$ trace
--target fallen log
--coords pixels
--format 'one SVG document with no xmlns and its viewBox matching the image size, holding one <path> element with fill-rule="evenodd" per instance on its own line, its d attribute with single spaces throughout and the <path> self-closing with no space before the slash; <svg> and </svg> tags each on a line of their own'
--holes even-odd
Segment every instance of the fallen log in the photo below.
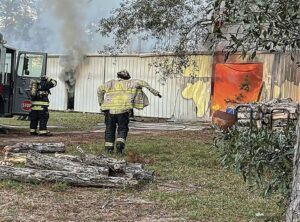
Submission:
<svg viewBox="0 0 300 222">
<path fill-rule="evenodd" d="M 125 160 L 119 160 L 102 156 L 97 156 L 89 154 L 86 154 L 81 148 L 77 148 L 83 156 L 79 157 L 70 155 L 56 154 L 55 153 L 55 157 L 62 159 L 66 159 L 71 160 L 77 162 L 81 162 L 87 165 L 98 166 L 108 166 L 111 170 L 110 174 L 112 174 L 116 176 L 124 176 L 129 178 L 133 178 L 139 180 L 148 181 L 153 181 L 154 177 L 154 171 L 146 171 L 144 170 L 144 166 L 141 164 L 127 164 Z M 122 166 L 120 167 L 116 168 L 118 167 L 116 166 Z"/>
<path fill-rule="evenodd" d="M 83 163 L 87 165 L 96 166 L 105 166 L 109 167 L 112 171 L 123 171 L 123 170 L 126 166 L 126 161 L 124 160 L 119 160 L 102 156 L 97 156 L 89 154 L 81 153 L 81 156 L 77 156 L 60 154 L 55 154 L 55 157 L 59 159 L 69 160 L 71 161 Z"/>
<path fill-rule="evenodd" d="M 123 171 L 127 164 L 126 160 L 120 160 L 103 156 L 97 156 L 90 154 L 85 153 L 80 147 L 77 147 L 77 149 L 80 153 L 80 157 L 81 161 L 87 165 L 98 166 L 107 166 L 113 171 L 120 172 L 118 171 Z"/>
<path fill-rule="evenodd" d="M 26 162 L 26 153 L 15 153 L 5 152 L 4 161 L 9 162 L 13 164 L 25 164 Z"/>
<path fill-rule="evenodd" d="M 81 173 L 97 175 L 100 174 L 108 176 L 109 174 L 109 169 L 106 165 L 106 167 L 102 166 L 101 167 L 97 166 L 93 166 L 81 164 L 81 163 L 68 160 L 59 159 L 57 158 L 41 154 L 32 150 L 30 151 L 29 151 L 26 157 L 26 166 L 32 168 L 48 170 L 67 171 L 75 173 Z"/>
<path fill-rule="evenodd" d="M 76 162 L 82 162 L 81 158 L 79 156 L 69 155 L 57 153 L 56 154 L 55 152 L 54 157 L 60 159 L 68 160 Z"/>
<path fill-rule="evenodd" d="M 5 146 L 4 149 L 5 152 L 18 153 L 26 153 L 30 150 L 33 150 L 40 153 L 48 153 L 65 152 L 65 145 L 62 143 L 18 143 L 12 146 Z"/>
<path fill-rule="evenodd" d="M 5 161 L 0 161 L 0 165 L 3 166 L 13 166 L 13 164 L 9 162 Z"/>
<path fill-rule="evenodd" d="M 125 175 L 130 178 L 133 178 L 137 180 L 141 180 L 143 181 L 150 182 L 154 180 L 154 171 L 146 171 L 143 169 L 143 165 L 139 164 L 129 164 L 125 169 Z"/>
<path fill-rule="evenodd" d="M 42 170 L 26 168 L 20 168 L 8 166 L 0 166 L 0 180 L 10 179 L 21 182 L 27 182 L 36 183 L 45 182 L 58 183 L 56 182 L 66 183 L 70 185 L 79 186 L 102 187 L 121 188 L 134 186 L 138 184 L 137 180 L 127 178 L 119 177 L 112 177 L 101 175 L 94 175 L 83 173 L 78 173 L 66 171 Z"/>
</svg>

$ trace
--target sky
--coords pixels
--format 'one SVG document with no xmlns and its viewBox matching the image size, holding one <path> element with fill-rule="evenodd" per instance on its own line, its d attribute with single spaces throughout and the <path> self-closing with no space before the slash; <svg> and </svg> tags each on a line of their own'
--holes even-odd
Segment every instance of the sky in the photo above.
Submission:
<svg viewBox="0 0 300 222">
<path fill-rule="evenodd" d="M 104 38 L 100 36 L 100 34 L 95 31 L 96 27 L 94 26 L 90 27 L 92 23 L 96 25 L 100 18 L 108 17 L 113 9 L 118 7 L 121 1 L 122 0 L 72 0 L 75 1 L 79 1 L 83 2 L 83 7 L 81 12 L 82 20 L 81 18 L 82 23 L 80 25 L 84 26 L 85 32 L 83 33 L 73 33 L 76 35 L 78 34 L 82 35 L 82 39 L 85 39 L 88 43 L 88 52 L 96 52 L 103 49 L 103 46 L 113 41 L 110 39 Z M 45 36 L 48 40 L 49 43 L 47 49 L 46 49 L 48 53 L 62 53 L 64 50 L 61 32 L 60 31 L 61 20 L 56 17 L 53 13 L 53 10 L 50 9 L 48 5 L 51 1 L 47 0 L 43 0 L 49 2 L 46 4 L 42 4 L 42 7 L 44 7 L 44 12 L 41 17 L 40 23 L 46 26 L 49 30 L 49 36 Z"/>
<path fill-rule="evenodd" d="M 112 38 L 102 38 L 99 33 L 96 33 L 96 25 L 99 20 L 104 17 L 108 17 L 113 9 L 119 7 L 119 5 L 122 0 L 25 0 L 28 1 L 36 2 L 37 7 L 40 9 L 41 13 L 37 16 L 38 18 L 35 23 L 25 30 L 26 34 L 29 34 L 30 38 L 26 40 L 22 38 L 22 34 L 16 32 L 15 36 L 4 32 L 4 39 L 8 35 L 7 44 L 10 46 L 19 50 L 34 51 L 41 51 L 54 54 L 60 54 L 65 53 L 67 44 L 65 44 L 67 33 L 65 33 L 63 29 L 68 30 L 70 35 L 78 35 L 78 39 L 84 43 L 87 52 L 92 53 L 103 50 L 104 45 L 112 42 Z M 74 33 L 72 33 L 72 27 L 66 27 L 69 25 L 74 27 Z M 74 14 L 79 16 L 76 18 L 70 16 Z M 9 0 L 0 0 L 0 4 L 4 2 Z M 29 10 L 23 13 L 30 13 L 32 10 Z M 18 11 L 14 12 L 12 11 L 13 14 L 18 14 Z M 75 27 L 74 21 L 76 24 L 79 28 Z M 75 10 L 77 12 L 71 12 L 71 10 Z M 60 17 L 56 14 L 60 12 Z M 8 29 L 9 30 L 16 30 L 14 29 Z"/>
</svg>

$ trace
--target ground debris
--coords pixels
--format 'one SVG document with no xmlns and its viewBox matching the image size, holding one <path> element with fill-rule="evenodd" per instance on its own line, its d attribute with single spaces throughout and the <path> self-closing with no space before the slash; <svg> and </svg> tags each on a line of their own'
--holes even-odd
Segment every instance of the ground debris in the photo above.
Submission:
<svg viewBox="0 0 300 222">
<path fill-rule="evenodd" d="M 0 168 L 0 179 L 10 179 L 25 182 L 32 182 L 36 183 L 43 182 L 59 182 L 77 186 L 108 187 L 115 187 L 119 188 L 126 187 L 131 187 L 139 184 L 139 181 L 151 182 L 154 178 L 154 172 L 147 172 L 142 164 L 128 164 L 126 160 L 110 158 L 102 155 L 98 156 L 85 153 L 79 146 L 78 149 L 80 152 L 80 156 L 77 156 L 58 154 L 51 156 L 38 152 L 33 149 L 34 145 L 28 145 L 21 143 L 17 145 L 8 147 L 5 151 L 5 155 L 4 164 Z M 12 163 L 24 163 L 26 168 L 19 167 L 12 167 Z M 64 147 L 63 142 L 58 147 Z M 20 153 L 20 146 L 22 151 L 28 153 Z M 17 150 L 19 152 L 9 152 Z M 42 145 L 38 147 L 44 147 Z"/>
</svg>

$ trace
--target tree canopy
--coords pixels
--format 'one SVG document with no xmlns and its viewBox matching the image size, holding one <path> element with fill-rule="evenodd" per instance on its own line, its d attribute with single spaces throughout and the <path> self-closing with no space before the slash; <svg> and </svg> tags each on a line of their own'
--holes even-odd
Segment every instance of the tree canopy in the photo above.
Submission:
<svg viewBox="0 0 300 222">
<path fill-rule="evenodd" d="M 38 9 L 36 0 L 0 0 L 0 32 L 6 33 L 4 38 L 17 41 L 22 40 L 28 40 L 30 39 L 28 31 L 31 25 L 37 20 L 38 14 Z"/>
<path fill-rule="evenodd" d="M 115 9 L 112 13 L 111 17 L 102 19 L 99 24 L 99 31 L 104 35 L 108 35 L 112 34 L 115 38 L 116 43 L 119 49 L 124 49 L 129 42 L 133 35 L 137 35 L 141 36 L 145 39 L 151 38 L 156 40 L 158 46 L 153 50 L 162 51 L 184 51 L 182 50 L 196 51 L 202 48 L 201 44 L 199 44 L 199 40 L 203 37 L 203 33 L 208 32 L 209 26 L 203 25 L 210 20 L 205 13 L 207 9 L 207 3 L 203 4 L 203 0 L 154 0 L 150 1 L 144 0 L 123 0 L 119 8 Z"/>
<path fill-rule="evenodd" d="M 209 49 L 213 50 L 220 49 L 227 51 L 227 55 L 241 50 L 243 56 L 249 55 L 254 58 L 257 50 L 276 51 L 285 51 L 289 50 L 293 54 L 300 49 L 300 0 L 186 0 L 123 0 L 119 8 L 115 9 L 109 18 L 102 19 L 99 23 L 99 31 L 104 35 L 113 35 L 119 50 L 124 48 L 134 35 L 141 35 L 146 39 L 152 38 L 156 40 L 158 46 L 153 50 L 163 52 L 167 51 L 181 54 L 185 54 L 189 52 L 194 52 L 205 49 Z"/>
<path fill-rule="evenodd" d="M 231 52 L 241 51 L 244 56 L 248 53 L 251 53 L 251 57 L 254 58 L 257 50 L 266 50 L 271 52 L 276 51 L 280 51 L 284 52 L 288 50 L 292 52 L 292 60 L 293 58 L 293 54 L 300 49 L 300 0 L 219 0 L 215 0 L 214 11 L 212 19 L 215 21 L 215 31 L 212 33 L 213 39 L 218 39 L 222 38 L 226 39 L 228 43 L 225 48 Z M 221 24 L 217 21 L 221 21 Z"/>
</svg>

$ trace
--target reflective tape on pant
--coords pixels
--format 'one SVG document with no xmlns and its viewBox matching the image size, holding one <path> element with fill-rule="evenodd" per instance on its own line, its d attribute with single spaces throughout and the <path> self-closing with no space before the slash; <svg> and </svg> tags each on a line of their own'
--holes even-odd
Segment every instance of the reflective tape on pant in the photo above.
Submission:
<svg viewBox="0 0 300 222">
<path fill-rule="evenodd" d="M 39 101 L 33 101 L 32 103 L 33 107 L 34 105 L 41 106 L 49 106 L 49 102 Z"/>
<path fill-rule="evenodd" d="M 47 134 L 49 132 L 46 130 L 43 130 L 39 131 L 39 134 Z"/>
<path fill-rule="evenodd" d="M 117 138 L 117 140 L 115 141 L 125 143 L 127 141 L 123 138 Z"/>
<path fill-rule="evenodd" d="M 32 110 L 43 110 L 43 107 L 42 106 L 38 106 L 34 105 L 33 107 L 32 105 Z"/>
<path fill-rule="evenodd" d="M 114 146 L 114 143 L 110 142 L 105 142 L 105 146 L 107 147 L 111 147 Z"/>
<path fill-rule="evenodd" d="M 30 129 L 30 133 L 34 133 L 38 131 L 35 129 Z"/>
</svg>

